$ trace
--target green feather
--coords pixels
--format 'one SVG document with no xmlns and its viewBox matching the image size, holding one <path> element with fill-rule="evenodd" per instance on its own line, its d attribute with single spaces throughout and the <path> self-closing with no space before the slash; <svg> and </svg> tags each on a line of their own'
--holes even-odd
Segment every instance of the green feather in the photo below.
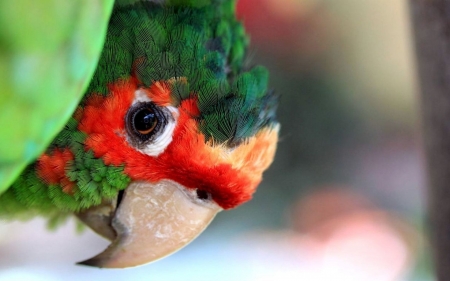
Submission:
<svg viewBox="0 0 450 281">
<path fill-rule="evenodd" d="M 243 26 L 235 19 L 233 1 L 211 1 L 211 6 L 200 5 L 200 8 L 194 8 L 190 5 L 178 5 L 182 2 L 189 3 L 189 1 L 175 1 L 173 6 L 162 7 L 153 3 L 136 3 L 131 10 L 129 6 L 116 9 L 112 16 L 106 44 L 115 47 L 115 55 L 110 55 L 111 50 L 105 48 L 95 77 L 90 90 L 107 94 L 107 81 L 114 81 L 120 78 L 129 76 L 134 62 L 139 59 L 144 59 L 136 68 L 137 77 L 148 87 L 155 81 L 166 80 L 175 77 L 187 77 L 186 89 L 198 95 L 198 106 L 201 112 L 201 128 L 207 139 L 212 138 L 219 142 L 225 142 L 232 146 L 255 134 L 263 126 L 275 121 L 262 119 L 268 116 L 274 116 L 273 113 L 261 114 L 262 111 L 274 112 L 276 101 L 272 107 L 264 102 L 272 93 L 267 91 L 268 75 L 266 68 L 258 66 L 244 72 L 243 68 L 248 42 Z M 180 92 L 179 85 L 174 85 L 173 98 L 177 103 L 190 96 L 186 90 Z M 106 71 L 111 64 L 118 65 L 114 69 Z"/>
<path fill-rule="evenodd" d="M 277 96 L 267 90 L 268 80 L 267 70 L 261 66 L 243 68 L 248 44 L 248 39 L 241 23 L 235 18 L 234 1 L 228 0 L 190 1 L 174 1 L 168 1 L 163 5 L 150 2 L 130 1 L 134 4 L 117 5 L 111 17 L 104 47 L 94 76 L 85 95 L 85 99 L 92 93 L 108 95 L 108 84 L 135 74 L 145 86 L 151 86 L 155 81 L 179 78 L 172 86 L 172 99 L 177 106 L 181 101 L 196 95 L 200 115 L 198 119 L 200 129 L 207 141 L 213 139 L 215 143 L 223 143 L 231 147 L 236 146 L 267 126 L 271 126 L 276 122 L 275 115 Z M 0 199 L 0 216 L 4 216 L 13 211 L 19 214 L 45 215 L 55 217 L 55 221 L 59 221 L 59 215 L 78 211 L 99 204 L 106 199 L 114 197 L 129 184 L 130 178 L 123 173 L 124 167 L 105 165 L 102 159 L 96 159 L 91 151 L 84 151 L 85 134 L 77 130 L 78 120 L 71 118 L 46 152 L 51 153 L 54 148 L 69 148 L 75 157 L 66 167 L 66 176 L 76 184 L 71 194 L 64 193 L 59 185 L 46 186 L 37 175 L 34 164 L 30 165 L 24 173 Z M 84 107 L 84 100 L 78 106 Z"/>
<path fill-rule="evenodd" d="M 45 1 L 22 0 L 18 1 L 0 1 L 0 73 L 0 127 L 0 194 L 8 187 L 26 166 L 41 154 L 67 121 L 84 93 L 94 72 L 103 44 L 109 19 L 113 6 L 114 0 L 71 1 L 49 0 Z"/>
</svg>

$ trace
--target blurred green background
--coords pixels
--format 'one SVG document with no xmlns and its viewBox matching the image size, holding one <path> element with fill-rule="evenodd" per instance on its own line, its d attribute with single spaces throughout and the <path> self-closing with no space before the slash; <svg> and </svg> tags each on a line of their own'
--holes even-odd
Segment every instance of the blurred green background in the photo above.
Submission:
<svg viewBox="0 0 450 281">
<path fill-rule="evenodd" d="M 101 270 L 75 266 L 74 263 L 101 251 L 108 243 L 88 230 L 80 235 L 75 233 L 73 221 L 55 232 L 47 232 L 44 221 L 39 219 L 26 223 L 0 223 L 0 281 L 21 280 L 181 280 L 316 280 L 374 281 L 432 280 L 424 227 L 425 183 L 424 160 L 421 144 L 419 110 L 415 64 L 407 4 L 406 0 L 239 0 L 238 15 L 244 22 L 251 37 L 252 46 L 250 56 L 254 63 L 267 66 L 271 74 L 271 86 L 282 96 L 278 114 L 282 126 L 277 156 L 252 201 L 237 209 L 221 213 L 208 229 L 192 243 L 174 255 L 152 264 L 128 270 Z"/>
</svg>

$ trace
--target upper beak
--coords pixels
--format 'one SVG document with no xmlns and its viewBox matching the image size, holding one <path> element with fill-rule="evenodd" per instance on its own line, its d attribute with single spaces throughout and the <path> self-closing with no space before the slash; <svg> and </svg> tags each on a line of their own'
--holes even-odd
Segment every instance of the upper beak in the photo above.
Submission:
<svg viewBox="0 0 450 281">
<path fill-rule="evenodd" d="M 113 241 L 105 251 L 92 258 L 79 263 L 86 265 L 109 268 L 122 268 L 140 265 L 160 259 L 180 249 L 191 241 L 203 231 L 221 209 L 218 205 L 212 202 L 205 202 L 195 198 L 182 186 L 172 181 L 166 180 L 154 184 L 143 182 L 132 182 L 126 189 L 117 209 L 113 203 L 107 202 L 100 206 L 94 207 L 77 215 L 83 221 L 105 237 Z"/>
</svg>

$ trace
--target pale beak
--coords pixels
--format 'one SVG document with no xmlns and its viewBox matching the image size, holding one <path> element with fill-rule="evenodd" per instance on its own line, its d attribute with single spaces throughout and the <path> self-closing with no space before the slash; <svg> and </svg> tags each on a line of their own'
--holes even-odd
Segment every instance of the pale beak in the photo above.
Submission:
<svg viewBox="0 0 450 281">
<path fill-rule="evenodd" d="M 158 260 L 182 248 L 199 235 L 208 225 L 221 209 L 216 203 L 195 198 L 195 192 L 190 192 L 182 186 L 172 181 L 166 180 L 154 184 L 143 182 L 133 182 L 126 189 L 117 209 L 114 214 L 115 205 L 108 202 L 99 207 L 95 207 L 78 215 L 87 225 L 96 224 L 92 228 L 99 233 L 113 241 L 105 251 L 90 259 L 79 264 L 108 268 L 120 268 L 136 266 Z M 116 233 L 113 239 L 111 232 Z"/>
</svg>

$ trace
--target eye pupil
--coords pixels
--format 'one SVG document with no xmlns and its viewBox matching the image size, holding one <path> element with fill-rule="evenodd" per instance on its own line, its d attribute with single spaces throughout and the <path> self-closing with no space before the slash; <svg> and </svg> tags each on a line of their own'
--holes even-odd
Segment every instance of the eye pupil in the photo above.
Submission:
<svg viewBox="0 0 450 281">
<path fill-rule="evenodd" d="M 156 126 L 158 121 L 155 113 L 152 109 L 148 108 L 143 108 L 139 112 L 138 111 L 134 117 L 134 125 L 136 130 L 140 133 L 145 135 L 151 133 Z"/>
</svg>

